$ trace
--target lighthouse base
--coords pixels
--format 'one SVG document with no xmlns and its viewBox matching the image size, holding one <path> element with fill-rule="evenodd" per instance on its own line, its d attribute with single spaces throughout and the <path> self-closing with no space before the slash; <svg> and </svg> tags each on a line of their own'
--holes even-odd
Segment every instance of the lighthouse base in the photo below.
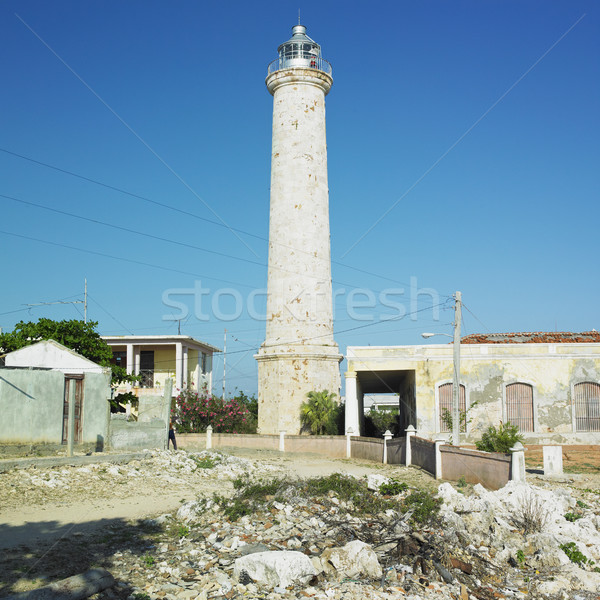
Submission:
<svg viewBox="0 0 600 600">
<path fill-rule="evenodd" d="M 343 357 L 339 352 L 337 345 L 332 346 L 311 346 L 300 351 L 297 346 L 284 349 L 278 346 L 275 353 L 272 348 L 261 348 L 255 357 L 258 363 L 258 434 L 276 434 L 282 431 L 292 435 L 301 433 L 300 410 L 302 403 L 306 401 L 308 392 L 326 390 L 336 394 L 336 401 L 340 402 L 340 375 L 339 364 Z"/>
</svg>

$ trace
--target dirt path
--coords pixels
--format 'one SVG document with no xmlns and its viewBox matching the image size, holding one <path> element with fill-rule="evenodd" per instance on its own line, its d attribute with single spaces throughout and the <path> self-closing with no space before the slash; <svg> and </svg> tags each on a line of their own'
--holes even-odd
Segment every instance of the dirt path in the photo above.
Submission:
<svg viewBox="0 0 600 600">
<path fill-rule="evenodd" d="M 192 472 L 185 472 L 187 453 L 160 453 L 154 458 L 133 461 L 123 466 L 108 468 L 102 465 L 75 468 L 31 469 L 12 472 L 0 475 L 0 549 L 52 541 L 121 523 L 155 516 L 177 510 L 181 503 L 201 495 L 226 494 L 232 489 L 231 476 L 247 474 L 252 477 L 284 476 L 295 477 L 311 477 L 343 472 L 361 476 L 373 473 L 396 477 L 418 487 L 435 486 L 434 480 L 427 474 L 417 469 L 377 464 L 354 460 L 331 459 L 312 454 L 281 454 L 277 452 L 226 449 L 226 453 L 241 458 L 239 468 L 223 477 L 225 470 L 218 465 L 213 469 L 198 469 Z"/>
</svg>

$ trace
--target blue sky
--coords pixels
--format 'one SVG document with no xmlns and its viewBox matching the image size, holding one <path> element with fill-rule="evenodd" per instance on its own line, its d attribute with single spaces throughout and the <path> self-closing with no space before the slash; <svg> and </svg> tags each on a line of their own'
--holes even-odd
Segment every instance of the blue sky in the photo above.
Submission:
<svg viewBox="0 0 600 600">
<path fill-rule="evenodd" d="M 326 101 L 336 340 L 341 346 L 421 343 L 421 331 L 452 332 L 452 292 L 461 289 L 466 307 L 463 332 L 598 329 L 598 276 L 600 49 L 600 11 L 596 2 L 568 1 L 290 2 L 223 3 L 134 1 L 5 1 L 0 4 L 0 38 L 3 46 L 0 151 L 2 285 L 0 325 L 7 332 L 20 320 L 79 318 L 80 304 L 26 308 L 29 303 L 82 299 L 86 276 L 90 297 L 88 314 L 105 334 L 176 334 L 181 310 L 164 304 L 165 293 L 187 305 L 180 331 L 221 347 L 227 327 L 227 388 L 256 392 L 257 368 L 252 355 L 264 339 L 264 321 L 257 319 L 266 282 L 272 100 L 263 81 L 279 44 L 289 38 L 300 7 L 303 23 L 333 66 L 334 85 Z M 192 293 L 173 295 L 199 286 L 207 292 L 198 311 Z M 216 360 L 215 385 L 221 388 L 222 358 Z"/>
</svg>

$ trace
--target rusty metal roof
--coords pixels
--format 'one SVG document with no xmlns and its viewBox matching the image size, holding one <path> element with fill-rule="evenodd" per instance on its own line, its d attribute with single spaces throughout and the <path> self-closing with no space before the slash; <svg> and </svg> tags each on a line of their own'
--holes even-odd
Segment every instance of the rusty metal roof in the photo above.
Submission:
<svg viewBox="0 0 600 600">
<path fill-rule="evenodd" d="M 600 332 L 594 330 L 583 332 L 526 332 L 474 334 L 467 335 L 461 339 L 461 344 L 479 344 L 502 343 L 600 343 Z"/>
</svg>

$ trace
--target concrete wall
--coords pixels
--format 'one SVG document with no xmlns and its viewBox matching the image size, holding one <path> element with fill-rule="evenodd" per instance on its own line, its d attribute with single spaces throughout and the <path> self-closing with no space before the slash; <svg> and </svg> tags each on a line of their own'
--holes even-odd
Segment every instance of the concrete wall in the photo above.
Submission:
<svg viewBox="0 0 600 600">
<path fill-rule="evenodd" d="M 144 422 L 134 421 L 127 421 L 124 414 L 120 413 L 111 415 L 109 442 L 109 448 L 112 450 L 127 450 L 154 449 L 166 449 L 167 443 L 167 430 L 164 420 L 156 419 Z"/>
<path fill-rule="evenodd" d="M 435 476 L 436 470 L 435 442 L 413 436 L 411 438 L 411 464 L 418 466 Z"/>
<path fill-rule="evenodd" d="M 474 484 L 479 483 L 489 489 L 498 489 L 504 486 L 509 481 L 511 472 L 511 456 L 498 453 L 490 453 L 464 449 L 445 445 L 440 446 L 442 462 L 442 475 L 445 480 L 457 481 L 463 476 L 468 483 Z"/>
<path fill-rule="evenodd" d="M 465 385 L 467 409 L 477 403 L 468 416 L 473 418 L 466 435 L 461 436 L 461 442 L 474 443 L 489 425 L 497 425 L 506 420 L 505 391 L 507 384 L 518 382 L 533 385 L 535 428 L 533 433 L 525 433 L 525 443 L 548 444 L 597 444 L 598 432 L 575 432 L 572 408 L 572 395 L 573 385 L 582 381 L 600 382 L 600 343 L 528 343 L 523 344 L 461 344 L 461 383 Z M 439 433 L 438 390 L 440 384 L 453 381 L 452 344 L 434 345 L 383 347 L 348 347 L 348 370 L 357 372 L 360 382 L 360 371 L 414 371 L 416 400 L 416 428 L 421 437 L 434 437 Z M 440 434 L 447 439 L 450 434 Z"/>
<path fill-rule="evenodd" d="M 351 439 L 351 457 L 354 458 L 369 460 L 381 463 L 383 460 L 383 439 L 364 437 L 353 437 Z"/>
<path fill-rule="evenodd" d="M 0 442 L 17 444 L 28 443 L 60 444 L 62 440 L 65 376 L 61 371 L 5 368 L 0 370 L 0 435 Z M 82 443 L 97 443 L 106 439 L 108 426 L 108 399 L 110 395 L 110 375 L 106 373 L 86 373 L 84 380 L 84 392 L 82 422 Z"/>
</svg>

